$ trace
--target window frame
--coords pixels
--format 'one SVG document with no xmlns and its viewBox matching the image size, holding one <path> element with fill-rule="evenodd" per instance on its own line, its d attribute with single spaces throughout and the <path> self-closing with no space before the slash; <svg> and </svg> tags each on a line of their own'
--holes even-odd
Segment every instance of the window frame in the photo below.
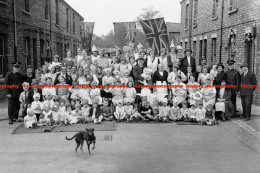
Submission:
<svg viewBox="0 0 260 173">
<path fill-rule="evenodd" d="M 50 1 L 49 0 L 45 0 L 45 20 L 48 21 L 49 21 L 50 17 L 50 13 L 49 9 Z"/>
<path fill-rule="evenodd" d="M 0 61 L 2 61 L 2 67 L 0 68 L 2 68 L 0 72 L 0 78 L 3 78 L 4 76 L 5 69 L 4 71 L 5 67 L 4 66 L 5 52 L 5 42 L 4 38 L 5 40 L 4 36 L 0 36 L 0 40 L 2 43 L 2 49 L 3 51 L 1 55 L 0 53 Z"/>
<path fill-rule="evenodd" d="M 59 16 L 59 0 L 55 0 L 55 13 L 56 21 L 56 25 L 58 25 L 58 27 L 60 23 Z"/>
<path fill-rule="evenodd" d="M 238 1 L 236 0 L 229 0 L 229 14 L 232 14 L 238 11 Z"/>
<path fill-rule="evenodd" d="M 194 0 L 194 4 L 193 15 L 193 27 L 196 27 L 197 26 L 197 22 L 198 10 L 198 0 Z"/>
<path fill-rule="evenodd" d="M 212 13 L 212 18 L 213 20 L 218 18 L 218 2 L 219 4 L 218 0 L 213 0 Z"/>
<path fill-rule="evenodd" d="M 184 25 L 185 30 L 188 30 L 189 22 L 189 3 L 187 3 L 185 7 L 185 20 L 184 24 L 185 26 Z"/>
<path fill-rule="evenodd" d="M 76 29 L 75 26 L 76 28 L 75 23 L 75 13 L 73 13 L 73 34 L 75 34 Z"/>
<path fill-rule="evenodd" d="M 26 13 L 30 14 L 30 0 L 24 0 L 23 2 L 24 2 L 24 7 L 23 10 Z M 27 8 L 29 8 L 27 9 Z M 27 11 L 28 10 L 28 11 Z"/>
</svg>

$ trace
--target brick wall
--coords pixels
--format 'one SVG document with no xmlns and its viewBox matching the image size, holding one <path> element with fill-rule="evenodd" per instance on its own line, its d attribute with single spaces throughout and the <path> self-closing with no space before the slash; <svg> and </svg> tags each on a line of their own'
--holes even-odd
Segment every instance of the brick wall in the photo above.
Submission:
<svg viewBox="0 0 260 173">
<path fill-rule="evenodd" d="M 229 10 L 230 0 L 224 0 L 223 28 L 222 45 L 222 57 L 221 61 L 226 67 L 226 62 L 229 58 L 233 58 L 230 55 L 230 47 L 228 47 L 229 39 L 228 39 L 231 32 L 231 29 L 236 31 L 236 51 L 234 59 L 237 63 L 236 64 L 236 68 L 240 71 L 240 65 L 248 61 L 246 37 L 248 33 L 248 29 L 254 27 L 258 30 L 260 26 L 258 25 L 260 18 L 260 0 L 237 0 L 237 10 L 231 11 Z M 185 40 L 189 42 L 189 36 L 192 42 L 196 40 L 196 53 L 195 57 L 198 64 L 199 62 L 199 44 L 200 40 L 207 40 L 207 46 L 206 57 L 209 63 L 213 63 L 212 59 L 213 57 L 212 37 L 216 38 L 216 57 L 215 64 L 220 63 L 220 44 L 221 20 L 222 0 L 218 0 L 217 17 L 212 18 L 213 0 L 199 0 L 198 3 L 197 21 L 197 25 L 191 27 L 191 35 L 189 35 L 189 30 L 185 29 L 185 23 L 186 5 L 192 1 L 194 2 L 194 0 L 183 0 L 181 3 L 181 36 L 182 46 L 185 47 Z M 259 37 L 259 32 L 257 32 L 257 36 L 252 40 L 251 59 L 251 70 L 258 76 L 260 75 L 258 66 L 259 66 L 260 57 L 259 51 L 255 51 L 259 44 L 260 39 L 256 39 Z M 260 105 L 260 94 L 258 90 L 255 94 L 255 103 Z M 191 48 L 193 49 L 193 44 L 191 43 Z M 193 13 L 193 9 L 189 9 L 192 11 L 189 11 Z M 193 20 L 193 18 L 189 18 L 189 20 Z M 203 43 L 203 51 L 205 45 Z"/>
</svg>

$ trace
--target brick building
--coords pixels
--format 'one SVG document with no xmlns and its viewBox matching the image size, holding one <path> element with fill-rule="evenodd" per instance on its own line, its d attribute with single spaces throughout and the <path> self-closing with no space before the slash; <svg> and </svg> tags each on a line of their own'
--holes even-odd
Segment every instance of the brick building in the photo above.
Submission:
<svg viewBox="0 0 260 173">
<path fill-rule="evenodd" d="M 166 22 L 167 30 L 170 43 L 173 39 L 174 46 L 175 45 L 179 44 L 180 36 L 180 23 L 178 23 Z"/>
<path fill-rule="evenodd" d="M 260 61 L 260 0 L 183 0 L 180 2 L 181 6 L 181 43 L 184 49 L 190 47 L 193 51 L 193 55 L 198 63 L 202 58 L 206 58 L 209 63 L 216 64 L 221 62 L 226 66 L 227 60 L 232 59 L 236 61 L 236 68 L 239 69 L 240 65 L 247 62 L 250 66 L 250 70 L 254 72 L 257 77 L 260 75 L 260 67 L 259 69 Z M 259 89 L 256 90 L 254 100 L 257 105 L 260 105 L 260 94 Z M 258 85 L 260 83 L 260 78 L 258 78 Z"/>
<path fill-rule="evenodd" d="M 0 82 L 3 83 L 4 81 L 5 74 L 12 69 L 12 64 L 15 60 L 15 38 L 17 42 L 17 60 L 22 62 L 22 71 L 30 64 L 36 69 L 44 63 L 44 58 L 57 54 L 61 57 L 65 57 L 67 49 L 71 49 L 75 55 L 78 46 L 81 46 L 81 33 L 83 20 L 83 17 L 79 14 L 63 0 L 0 0 Z M 16 39 L 15 36 L 15 31 L 16 33 Z"/>
</svg>

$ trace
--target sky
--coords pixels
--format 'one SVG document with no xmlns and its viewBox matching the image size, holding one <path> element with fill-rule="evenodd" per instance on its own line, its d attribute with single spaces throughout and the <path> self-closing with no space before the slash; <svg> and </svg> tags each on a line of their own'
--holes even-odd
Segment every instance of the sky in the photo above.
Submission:
<svg viewBox="0 0 260 173">
<path fill-rule="evenodd" d="M 180 21 L 181 11 L 180 0 L 65 0 L 68 4 L 82 16 L 84 17 L 84 22 L 95 22 L 94 34 L 99 36 L 108 34 L 113 28 L 113 22 L 128 22 L 135 21 L 137 17 L 142 13 L 142 8 L 152 7 L 156 10 L 160 11 L 161 17 L 164 17 L 166 22 L 172 22 L 179 23 Z"/>
</svg>

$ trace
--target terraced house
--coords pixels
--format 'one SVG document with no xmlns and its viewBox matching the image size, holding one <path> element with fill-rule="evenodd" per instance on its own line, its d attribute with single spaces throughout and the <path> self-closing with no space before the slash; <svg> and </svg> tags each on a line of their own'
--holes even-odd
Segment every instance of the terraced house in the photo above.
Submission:
<svg viewBox="0 0 260 173">
<path fill-rule="evenodd" d="M 236 61 L 236 65 L 238 69 L 241 64 L 246 63 L 250 64 L 250 69 L 258 76 L 260 76 L 260 1 L 258 0 L 181 0 L 181 43 L 184 48 L 191 48 L 193 51 L 193 55 L 198 63 L 203 58 L 207 59 L 208 63 L 215 64 L 222 62 L 225 66 L 228 59 L 232 59 Z M 254 101 L 258 105 L 260 105 L 260 94 L 258 89 L 255 93 Z M 258 77 L 258 84 L 260 83 L 260 79 Z"/>
</svg>

